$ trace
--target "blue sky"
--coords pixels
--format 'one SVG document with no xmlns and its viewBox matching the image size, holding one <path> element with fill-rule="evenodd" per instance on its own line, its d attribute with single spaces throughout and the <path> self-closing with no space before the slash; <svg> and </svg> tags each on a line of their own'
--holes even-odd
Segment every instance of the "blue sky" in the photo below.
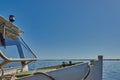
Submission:
<svg viewBox="0 0 120 80">
<path fill-rule="evenodd" d="M 120 58 L 120 4 L 119 6 L 120 2 L 119 0 L 1 0 L 0 5 L 0 15 L 4 16 L 6 19 L 11 14 L 15 15 L 16 19 L 15 23 L 14 24 L 20 27 L 25 32 L 22 36 L 29 45 L 40 59 L 58 59 L 69 58 L 67 59 L 74 58 L 78 58 L 76 59 L 83 58 L 96 58 L 98 54 L 99 55 L 104 55 L 104 58 Z"/>
</svg>

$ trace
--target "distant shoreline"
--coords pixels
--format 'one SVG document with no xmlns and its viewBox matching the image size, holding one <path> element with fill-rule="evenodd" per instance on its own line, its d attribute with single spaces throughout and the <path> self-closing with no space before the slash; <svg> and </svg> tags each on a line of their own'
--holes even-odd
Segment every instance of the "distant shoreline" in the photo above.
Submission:
<svg viewBox="0 0 120 80">
<path fill-rule="evenodd" d="M 37 60 L 46 61 L 85 61 L 96 60 L 94 59 L 39 59 Z M 120 59 L 103 59 L 103 61 L 120 61 Z"/>
<path fill-rule="evenodd" d="M 38 61 L 86 61 L 95 60 L 97 59 L 38 59 Z M 120 59 L 103 59 L 103 61 L 120 61 Z M 1 59 L 0 59 L 1 62 L 3 60 Z"/>
</svg>

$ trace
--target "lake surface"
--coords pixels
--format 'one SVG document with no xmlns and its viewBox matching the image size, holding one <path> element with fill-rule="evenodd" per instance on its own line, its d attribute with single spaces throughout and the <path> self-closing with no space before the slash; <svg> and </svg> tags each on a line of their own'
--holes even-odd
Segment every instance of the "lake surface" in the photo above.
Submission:
<svg viewBox="0 0 120 80">
<path fill-rule="evenodd" d="M 103 80 L 120 80 L 120 61 L 104 61 L 103 70 Z"/>
</svg>

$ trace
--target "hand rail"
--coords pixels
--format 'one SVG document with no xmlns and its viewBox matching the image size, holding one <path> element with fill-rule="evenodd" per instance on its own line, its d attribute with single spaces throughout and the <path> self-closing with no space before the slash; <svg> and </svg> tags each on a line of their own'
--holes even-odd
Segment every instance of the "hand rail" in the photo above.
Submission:
<svg viewBox="0 0 120 80">
<path fill-rule="evenodd" d="M 17 62 L 26 61 L 31 61 L 29 62 L 34 61 L 39 60 L 36 58 L 8 58 L 8 57 L 4 55 L 2 51 L 0 51 L 0 56 L 3 60 L 1 64 L 0 62 L 0 66 L 2 66 L 10 62 Z M 28 62 L 25 64 L 30 63 Z"/>
</svg>

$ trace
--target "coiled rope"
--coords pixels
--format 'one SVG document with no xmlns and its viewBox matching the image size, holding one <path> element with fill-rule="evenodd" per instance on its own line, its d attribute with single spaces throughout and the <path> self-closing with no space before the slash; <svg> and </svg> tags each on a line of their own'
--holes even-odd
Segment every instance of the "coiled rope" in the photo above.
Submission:
<svg viewBox="0 0 120 80">
<path fill-rule="evenodd" d="M 40 74 L 44 75 L 50 79 L 51 80 L 56 80 L 51 76 L 46 73 L 38 72 L 33 74 L 35 75 L 39 75 Z"/>
</svg>

